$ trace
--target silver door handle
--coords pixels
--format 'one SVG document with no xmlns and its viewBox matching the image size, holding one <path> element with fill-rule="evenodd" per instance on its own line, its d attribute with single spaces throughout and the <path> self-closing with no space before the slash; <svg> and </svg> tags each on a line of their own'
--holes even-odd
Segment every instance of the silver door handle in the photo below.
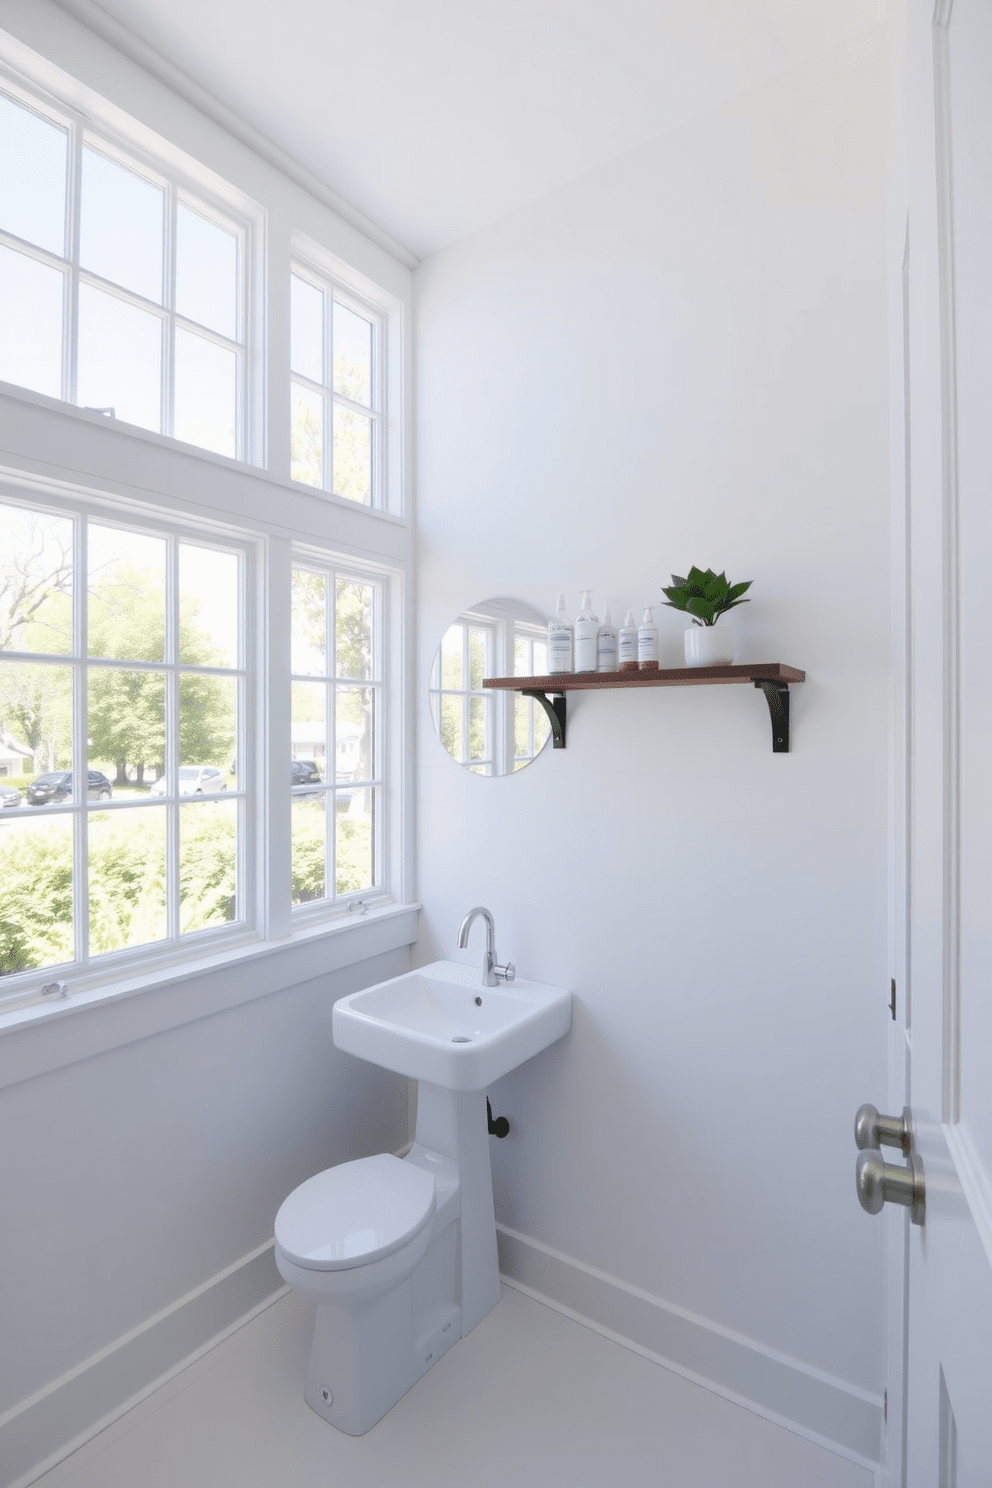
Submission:
<svg viewBox="0 0 992 1488">
<path fill-rule="evenodd" d="M 911 1112 L 907 1106 L 900 1117 L 882 1116 L 873 1104 L 863 1104 L 856 1113 L 854 1127 L 856 1145 L 860 1150 L 877 1149 L 882 1145 L 899 1147 L 905 1156 L 909 1156 L 912 1144 Z"/>
<path fill-rule="evenodd" d="M 856 1186 L 859 1201 L 868 1214 L 878 1214 L 886 1202 L 895 1202 L 910 1208 L 912 1224 L 924 1225 L 926 1211 L 924 1170 L 922 1160 L 915 1154 L 911 1156 L 907 1167 L 886 1163 L 875 1150 L 864 1150 L 859 1153 L 856 1164 Z"/>
</svg>

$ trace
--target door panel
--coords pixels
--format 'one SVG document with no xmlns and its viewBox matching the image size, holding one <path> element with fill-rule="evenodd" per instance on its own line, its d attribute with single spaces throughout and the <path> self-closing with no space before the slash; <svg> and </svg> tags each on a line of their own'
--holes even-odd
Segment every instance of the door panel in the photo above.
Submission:
<svg viewBox="0 0 992 1488">
<path fill-rule="evenodd" d="M 992 1002 L 992 675 L 984 666 L 985 597 L 992 587 L 992 55 L 992 3 L 978 0 L 910 0 L 906 7 L 905 126 L 909 236 L 907 316 L 907 467 L 906 744 L 907 820 L 900 872 L 908 888 L 905 957 L 912 992 L 906 1042 L 916 1145 L 926 1169 L 927 1223 L 908 1231 L 908 1310 L 905 1393 L 905 1481 L 909 1488 L 988 1488 L 992 1481 Z"/>
</svg>

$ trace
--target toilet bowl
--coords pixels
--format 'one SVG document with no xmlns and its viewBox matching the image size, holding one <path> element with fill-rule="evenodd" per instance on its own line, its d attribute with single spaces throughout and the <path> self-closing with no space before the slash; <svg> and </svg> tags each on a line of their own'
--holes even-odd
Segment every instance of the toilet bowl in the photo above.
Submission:
<svg viewBox="0 0 992 1488">
<path fill-rule="evenodd" d="M 384 1154 L 342 1164 L 309 1178 L 284 1201 L 275 1219 L 275 1258 L 279 1272 L 289 1285 L 318 1304 L 305 1400 L 323 1419 L 354 1436 L 366 1432 L 461 1335 L 461 1310 L 457 1296 L 460 1189 L 458 1163 L 415 1142 L 406 1159 Z"/>
</svg>

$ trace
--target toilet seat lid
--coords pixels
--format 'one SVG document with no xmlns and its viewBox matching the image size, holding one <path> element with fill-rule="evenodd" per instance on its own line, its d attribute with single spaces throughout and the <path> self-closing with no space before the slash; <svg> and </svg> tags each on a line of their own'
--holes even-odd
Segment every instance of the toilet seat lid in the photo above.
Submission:
<svg viewBox="0 0 992 1488">
<path fill-rule="evenodd" d="M 281 1250 L 293 1263 L 311 1270 L 335 1270 L 352 1268 L 391 1254 L 420 1231 L 434 1211 L 435 1181 L 431 1173 L 387 1153 L 338 1165 L 313 1176 L 290 1194 L 277 1212 L 274 1237 Z"/>
</svg>

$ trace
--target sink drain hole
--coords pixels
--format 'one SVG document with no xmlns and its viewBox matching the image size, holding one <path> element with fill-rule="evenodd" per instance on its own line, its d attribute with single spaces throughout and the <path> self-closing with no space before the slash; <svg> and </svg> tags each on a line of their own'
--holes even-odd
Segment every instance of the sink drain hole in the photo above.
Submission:
<svg viewBox="0 0 992 1488">
<path fill-rule="evenodd" d="M 453 1036 L 451 1041 L 455 1043 L 467 1043 L 472 1041 L 470 1037 L 466 1036 Z"/>
</svg>

